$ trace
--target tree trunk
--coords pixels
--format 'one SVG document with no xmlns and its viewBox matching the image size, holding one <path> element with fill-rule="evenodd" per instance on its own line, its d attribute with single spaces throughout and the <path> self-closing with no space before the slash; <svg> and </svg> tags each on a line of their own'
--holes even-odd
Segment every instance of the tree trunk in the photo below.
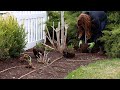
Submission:
<svg viewBox="0 0 120 90">
<path fill-rule="evenodd" d="M 59 21 L 58 23 L 58 26 L 55 30 L 54 26 L 54 22 L 53 21 L 53 26 L 51 26 L 53 29 L 53 36 L 51 39 L 49 32 L 47 28 L 46 27 L 48 35 L 46 33 L 46 37 L 47 37 L 54 48 L 62 53 L 63 51 L 66 47 L 66 42 L 67 32 L 68 26 L 69 25 L 65 24 L 64 19 L 64 11 L 61 11 L 61 25 Z M 56 41 L 54 40 L 54 30 L 56 33 L 57 41 Z M 57 42 L 57 46 L 56 43 L 56 42 Z"/>
<path fill-rule="evenodd" d="M 64 11 L 61 11 L 61 51 L 63 51 L 65 47 L 64 45 L 66 45 L 64 43 L 66 42 L 64 41 L 65 39 L 64 31 L 65 33 L 64 28 Z"/>
<path fill-rule="evenodd" d="M 56 28 L 56 32 L 57 40 L 57 47 L 58 51 L 62 52 L 61 51 L 61 49 L 60 45 L 61 47 L 60 42 L 60 22 L 58 22 L 58 28 Z"/>
</svg>

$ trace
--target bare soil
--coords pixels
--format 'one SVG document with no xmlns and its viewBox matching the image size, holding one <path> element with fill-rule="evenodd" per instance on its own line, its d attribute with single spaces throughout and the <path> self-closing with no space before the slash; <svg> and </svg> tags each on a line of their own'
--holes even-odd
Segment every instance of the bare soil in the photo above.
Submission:
<svg viewBox="0 0 120 90">
<path fill-rule="evenodd" d="M 52 58 L 50 59 L 50 63 L 48 65 L 44 64 L 38 63 L 32 51 L 32 49 L 26 51 L 32 58 L 32 63 L 35 68 L 36 69 L 28 68 L 24 67 L 29 64 L 26 62 L 20 62 L 20 58 L 11 59 L 5 60 L 1 60 L 0 63 L 0 79 L 63 79 L 65 78 L 67 74 L 76 69 L 82 65 L 89 65 L 87 64 L 92 63 L 98 60 L 102 60 L 108 57 L 104 56 L 106 55 L 102 55 L 95 53 L 85 53 L 75 52 L 75 57 L 70 59 L 62 57 L 62 54 L 56 51 L 54 51 L 50 53 L 49 53 L 48 57 Z"/>
</svg>

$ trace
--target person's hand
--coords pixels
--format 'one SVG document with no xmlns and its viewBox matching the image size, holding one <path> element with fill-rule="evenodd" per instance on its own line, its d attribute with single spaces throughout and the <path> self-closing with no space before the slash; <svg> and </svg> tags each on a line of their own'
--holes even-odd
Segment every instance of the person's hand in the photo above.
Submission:
<svg viewBox="0 0 120 90">
<path fill-rule="evenodd" d="M 82 43 L 82 40 L 80 40 L 79 43 L 79 48 Z"/>
<path fill-rule="evenodd" d="M 92 49 L 94 47 L 95 43 L 93 41 L 92 43 L 88 43 L 89 46 L 88 49 Z"/>
</svg>

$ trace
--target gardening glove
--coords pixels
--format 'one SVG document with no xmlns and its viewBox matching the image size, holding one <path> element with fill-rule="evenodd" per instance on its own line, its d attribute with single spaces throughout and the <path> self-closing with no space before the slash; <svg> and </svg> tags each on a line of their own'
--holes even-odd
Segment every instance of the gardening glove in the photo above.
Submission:
<svg viewBox="0 0 120 90">
<path fill-rule="evenodd" d="M 79 48 L 82 43 L 82 40 L 80 40 L 79 43 Z"/>
<path fill-rule="evenodd" d="M 95 43 L 93 41 L 92 43 L 88 43 L 89 46 L 88 49 L 92 49 L 94 47 Z"/>
</svg>

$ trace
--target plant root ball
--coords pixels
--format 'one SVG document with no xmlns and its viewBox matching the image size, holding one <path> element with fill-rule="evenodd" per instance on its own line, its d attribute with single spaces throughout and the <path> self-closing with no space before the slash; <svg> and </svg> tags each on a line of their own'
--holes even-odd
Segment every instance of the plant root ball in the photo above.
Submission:
<svg viewBox="0 0 120 90">
<path fill-rule="evenodd" d="M 89 46 L 88 43 L 84 43 L 80 45 L 79 52 L 84 53 L 88 53 L 89 52 L 88 49 Z"/>
<path fill-rule="evenodd" d="M 42 48 L 38 48 L 34 47 L 33 50 L 34 55 L 37 59 L 37 55 L 40 59 L 40 56 L 39 51 L 43 56 L 44 54 L 45 48 L 41 47 Z"/>
<path fill-rule="evenodd" d="M 79 48 L 79 46 L 74 46 L 74 50 L 76 50 L 76 52 Z"/>
<path fill-rule="evenodd" d="M 68 48 L 63 51 L 63 56 L 66 58 L 74 58 L 75 57 L 75 53 L 74 49 L 68 49 Z"/>
</svg>

